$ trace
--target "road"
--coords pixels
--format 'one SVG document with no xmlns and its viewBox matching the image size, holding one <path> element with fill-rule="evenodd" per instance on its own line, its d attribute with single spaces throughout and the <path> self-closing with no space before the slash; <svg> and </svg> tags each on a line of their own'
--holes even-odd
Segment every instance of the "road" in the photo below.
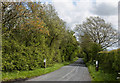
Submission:
<svg viewBox="0 0 120 83">
<path fill-rule="evenodd" d="M 63 67 L 53 72 L 40 76 L 30 79 L 26 80 L 27 81 L 91 81 L 91 78 L 89 74 L 88 69 L 83 62 L 83 61 L 80 57 L 76 62 L 67 66 L 63 66 Z"/>
</svg>

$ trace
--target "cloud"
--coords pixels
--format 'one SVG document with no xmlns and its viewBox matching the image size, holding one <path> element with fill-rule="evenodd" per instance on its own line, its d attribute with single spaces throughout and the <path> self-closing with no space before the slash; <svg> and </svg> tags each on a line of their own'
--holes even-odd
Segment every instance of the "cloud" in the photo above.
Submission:
<svg viewBox="0 0 120 83">
<path fill-rule="evenodd" d="M 38 2 L 47 3 L 51 3 L 53 1 L 49 0 L 37 0 Z"/>
<path fill-rule="evenodd" d="M 80 0 L 78 0 L 74 3 L 73 4 L 73 0 L 63 0 L 63 2 L 60 0 L 61 1 L 58 0 L 58 2 L 53 0 L 53 5 L 55 6 L 56 10 L 58 13 L 59 17 L 63 19 L 63 20 L 67 22 L 67 26 L 68 24 L 70 28 L 71 27 L 72 30 L 74 28 L 76 23 L 82 23 L 83 20 L 87 17 L 91 15 L 88 11 L 90 9 L 92 2 L 91 2 L 88 0 L 86 0 L 86 2 L 82 0 L 78 1 Z"/>
<path fill-rule="evenodd" d="M 102 4 L 94 5 L 93 6 L 93 7 L 91 11 L 91 13 L 102 16 L 106 16 L 115 15 L 119 14 L 117 12 L 118 8 L 108 3 L 100 3 Z"/>
<path fill-rule="evenodd" d="M 96 9 L 96 13 L 94 10 L 93 13 L 94 14 L 101 16 L 104 20 L 105 18 L 105 21 L 111 23 L 114 29 L 115 28 L 117 31 L 118 29 L 118 4 L 119 0 L 96 0 L 96 5 L 95 3 L 96 7 L 97 8 L 93 8 L 93 10 Z M 99 12 L 100 9 L 101 12 Z M 104 7 L 101 7 L 102 6 Z M 91 11 L 91 13 L 92 13 L 92 12 Z"/>
<path fill-rule="evenodd" d="M 55 7 L 56 11 L 57 11 L 60 18 L 67 22 L 67 25 L 72 29 L 74 29 L 76 23 L 77 25 L 78 23 L 80 24 L 84 21 L 85 21 L 87 17 L 94 16 L 99 16 L 103 18 L 103 20 L 104 18 L 106 22 L 112 23 L 113 27 L 117 28 L 118 24 L 118 17 L 117 12 L 118 0 L 112 1 L 108 0 L 102 1 L 104 0 L 85 0 L 87 1 L 83 0 L 52 0 L 52 2 Z"/>
<path fill-rule="evenodd" d="M 75 25 L 76 24 L 80 24 L 84 21 L 85 21 L 87 17 L 94 16 L 99 16 L 104 19 L 105 19 L 105 21 L 110 23 L 114 26 L 113 27 L 117 29 L 118 27 L 118 7 L 117 9 L 118 4 L 118 0 L 113 0 L 115 1 L 111 0 L 42 0 L 42 2 L 45 2 L 52 3 L 56 10 L 60 18 L 64 20 L 71 29 L 74 29 Z"/>
</svg>

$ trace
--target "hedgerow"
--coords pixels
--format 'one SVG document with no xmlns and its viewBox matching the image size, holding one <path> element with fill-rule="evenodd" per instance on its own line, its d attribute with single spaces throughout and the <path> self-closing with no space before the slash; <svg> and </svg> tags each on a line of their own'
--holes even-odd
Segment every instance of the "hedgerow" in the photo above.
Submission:
<svg viewBox="0 0 120 83">
<path fill-rule="evenodd" d="M 57 13 L 52 5 L 49 4 L 47 5 L 39 3 L 28 2 L 24 3 L 24 2 L 9 3 L 9 4 L 4 2 L 3 9 L 3 18 L 4 22 L 2 25 L 2 71 L 7 72 L 17 71 L 32 70 L 36 68 L 40 68 L 44 67 L 44 64 L 43 60 L 46 59 L 46 67 L 51 66 L 56 63 L 64 62 L 67 61 L 71 61 L 75 58 L 78 53 L 79 48 L 78 47 L 78 43 L 74 35 L 74 32 L 67 29 L 66 23 L 61 19 L 59 18 Z M 5 7 L 11 7 L 9 12 L 5 9 Z M 10 14 L 15 15 L 16 15 L 17 18 L 13 17 L 14 18 L 11 18 Z M 9 18 L 9 22 L 8 20 Z"/>
<path fill-rule="evenodd" d="M 99 60 L 100 67 L 105 71 L 107 72 L 111 72 L 115 71 L 116 72 L 120 72 L 120 59 L 119 61 L 120 57 L 120 49 L 115 49 L 117 50 L 107 51 L 102 51 L 98 53 L 97 60 Z"/>
</svg>

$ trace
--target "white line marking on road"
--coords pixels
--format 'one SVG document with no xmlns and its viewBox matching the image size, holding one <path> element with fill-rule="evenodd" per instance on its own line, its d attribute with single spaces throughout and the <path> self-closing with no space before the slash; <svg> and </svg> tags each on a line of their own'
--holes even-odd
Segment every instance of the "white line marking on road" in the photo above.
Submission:
<svg viewBox="0 0 120 83">
<path fill-rule="evenodd" d="M 77 67 L 76 67 L 73 69 L 68 73 L 63 76 L 59 79 L 58 80 L 58 81 L 66 77 L 74 71 Z"/>
<path fill-rule="evenodd" d="M 73 72 L 77 67 L 76 67 L 73 69 L 68 73 L 61 78 L 64 78 Z"/>
<path fill-rule="evenodd" d="M 75 73 L 69 78 L 65 80 L 67 81 L 73 77 L 78 71 L 79 66 L 77 66 Z"/>
</svg>

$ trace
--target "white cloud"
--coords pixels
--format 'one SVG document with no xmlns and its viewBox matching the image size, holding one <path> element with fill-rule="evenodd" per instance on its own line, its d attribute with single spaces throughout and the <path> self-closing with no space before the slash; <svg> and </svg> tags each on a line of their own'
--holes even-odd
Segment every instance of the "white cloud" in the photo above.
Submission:
<svg viewBox="0 0 120 83">
<path fill-rule="evenodd" d="M 102 16 L 101 14 L 101 16 L 90 11 L 94 9 L 94 6 L 92 5 L 96 5 L 97 6 L 104 3 L 105 4 L 109 4 L 108 8 L 109 7 L 111 7 L 109 6 L 117 8 L 118 4 L 118 0 L 113 0 L 115 1 L 111 0 L 112 1 L 108 0 L 95 0 L 97 1 L 93 4 L 94 3 L 90 0 L 52 0 L 53 5 L 55 6 L 56 10 L 58 13 L 60 18 L 61 18 L 65 21 L 66 21 L 70 28 L 71 26 L 72 30 L 75 26 L 75 24 L 81 23 L 86 20 L 86 17 L 93 16 L 99 16 L 103 18 L 104 20 L 105 18 L 105 21 L 112 23 L 113 26 L 117 28 L 118 22 L 118 15 L 116 14 L 111 16 L 111 15 Z M 76 3 L 75 5 L 73 2 L 73 1 Z M 104 14 L 104 8 L 103 11 L 102 11 Z M 115 11 L 110 11 L 113 12 Z M 103 8 L 105 7 L 101 7 Z"/>
<path fill-rule="evenodd" d="M 117 7 L 118 3 L 119 0 L 96 0 L 96 3 L 99 4 L 104 3 L 108 3 L 109 4 Z"/>
<path fill-rule="evenodd" d="M 118 16 L 116 15 L 112 15 L 114 16 L 105 16 L 101 17 L 103 18 L 108 22 L 112 24 L 113 28 L 116 28 L 114 29 L 118 30 Z"/>
<path fill-rule="evenodd" d="M 61 18 L 68 23 L 69 26 L 73 28 L 74 26 L 75 28 L 75 24 L 78 23 L 82 23 L 83 20 L 85 20 L 85 18 L 91 15 L 89 11 L 92 6 L 92 2 L 91 2 L 88 0 L 85 1 L 81 0 L 76 2 L 76 5 L 73 4 L 73 0 L 68 0 L 60 1 L 62 0 L 55 1 L 53 0 L 53 4 L 55 7 L 60 17 Z"/>
<path fill-rule="evenodd" d="M 118 29 L 118 4 L 119 0 L 96 0 L 96 6 L 101 5 L 99 4 L 104 4 L 108 5 L 108 9 L 107 12 L 109 12 L 108 15 L 104 16 L 100 16 L 104 19 L 106 19 L 104 20 L 112 24 L 113 26 L 113 28 Z M 103 12 L 106 8 L 103 7 L 102 11 L 103 9 Z M 107 6 L 106 5 L 106 7 L 107 7 Z M 114 10 L 111 10 L 112 9 Z M 110 13 L 110 11 L 111 11 L 111 12 Z M 114 12 L 114 13 L 113 14 L 113 12 Z M 110 14 L 112 15 L 109 15 Z"/>
</svg>

